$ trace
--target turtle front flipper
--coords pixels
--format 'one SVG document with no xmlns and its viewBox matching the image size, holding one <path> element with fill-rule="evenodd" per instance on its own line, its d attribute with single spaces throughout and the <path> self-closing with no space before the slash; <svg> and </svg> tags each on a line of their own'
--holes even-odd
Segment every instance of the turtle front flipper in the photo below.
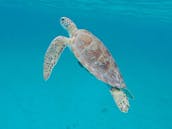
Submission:
<svg viewBox="0 0 172 129">
<path fill-rule="evenodd" d="M 67 43 L 69 43 L 69 39 L 63 36 L 57 36 L 57 37 L 53 39 L 48 48 L 45 55 L 44 59 L 43 74 L 45 80 L 49 80 L 47 79 L 49 78 L 54 67 L 58 61 L 58 58 L 59 60 L 61 54 L 66 46 Z"/>
<path fill-rule="evenodd" d="M 127 113 L 129 109 L 130 105 L 129 106 L 129 101 L 127 95 L 125 94 L 126 93 L 121 90 L 116 88 L 112 88 L 110 91 L 111 95 L 112 95 L 114 100 L 118 107 L 121 112 Z"/>
</svg>

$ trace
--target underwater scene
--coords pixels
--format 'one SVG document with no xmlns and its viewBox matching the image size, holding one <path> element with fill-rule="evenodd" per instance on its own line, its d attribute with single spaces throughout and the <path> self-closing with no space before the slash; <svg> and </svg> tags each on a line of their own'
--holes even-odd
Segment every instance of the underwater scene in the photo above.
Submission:
<svg viewBox="0 0 172 129">
<path fill-rule="evenodd" d="M 0 74 L 0 129 L 172 129 L 172 47 L 172 0 L 73 0 L 0 0 Z M 78 29 L 85 29 L 89 31 L 102 41 L 114 58 L 119 68 L 127 87 L 134 97 L 133 99 L 129 99 L 130 107 L 127 113 L 121 112 L 116 105 L 110 92 L 110 88 L 103 82 L 99 80 L 84 68 L 74 55 L 69 46 L 62 53 L 48 80 L 44 80 L 43 71 L 44 57 L 48 47 L 53 39 L 58 36 L 70 37 L 68 33 L 61 25 L 60 18 L 64 16 L 70 18 L 77 25 Z"/>
</svg>

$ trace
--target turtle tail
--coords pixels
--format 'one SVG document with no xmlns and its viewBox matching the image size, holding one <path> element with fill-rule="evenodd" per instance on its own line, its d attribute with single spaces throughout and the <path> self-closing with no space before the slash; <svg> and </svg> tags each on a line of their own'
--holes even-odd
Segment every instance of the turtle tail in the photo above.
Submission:
<svg viewBox="0 0 172 129">
<path fill-rule="evenodd" d="M 129 92 L 124 91 L 126 90 L 116 88 L 112 87 L 114 88 L 111 88 L 110 92 L 113 97 L 114 100 L 117 106 L 121 112 L 127 113 L 129 109 L 130 105 L 129 103 L 128 96 Z"/>
</svg>

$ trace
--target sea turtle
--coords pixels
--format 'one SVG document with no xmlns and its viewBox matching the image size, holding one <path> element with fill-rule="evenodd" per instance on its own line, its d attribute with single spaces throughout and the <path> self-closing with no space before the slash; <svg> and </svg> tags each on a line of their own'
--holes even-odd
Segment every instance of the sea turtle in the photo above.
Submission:
<svg viewBox="0 0 172 129">
<path fill-rule="evenodd" d="M 59 58 L 66 46 L 71 48 L 71 49 L 75 56 L 81 64 L 84 67 L 99 80 L 103 81 L 104 82 L 110 86 L 110 92 L 120 111 L 124 112 L 128 112 L 129 106 L 129 102 L 128 98 L 132 96 L 130 92 L 126 89 L 126 86 L 120 73 L 115 61 L 110 53 L 100 40 L 90 32 L 86 30 L 82 29 L 78 29 L 74 22 L 70 19 L 66 17 L 61 17 L 60 19 L 60 23 L 63 28 L 66 29 L 69 34 L 70 37 L 58 36 L 53 39 L 49 46 L 47 50 L 44 58 L 44 62 L 43 75 L 45 80 L 48 80 L 54 67 L 58 61 Z"/>
</svg>

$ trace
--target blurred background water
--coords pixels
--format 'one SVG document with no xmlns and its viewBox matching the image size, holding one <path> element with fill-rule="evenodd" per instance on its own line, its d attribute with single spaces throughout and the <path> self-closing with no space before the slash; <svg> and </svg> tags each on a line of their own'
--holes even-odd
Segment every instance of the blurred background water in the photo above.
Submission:
<svg viewBox="0 0 172 129">
<path fill-rule="evenodd" d="M 0 0 L 0 72 L 0 129 L 172 129 L 172 110 L 172 85 L 171 81 L 172 65 L 172 0 L 91 0 L 93 1 L 82 0 Z M 46 82 L 43 80 L 42 73 L 44 54 L 51 40 L 58 35 L 63 35 L 68 36 L 59 23 L 60 16 L 66 16 L 71 18 L 77 24 L 78 28 L 84 28 L 89 30 L 101 39 L 114 56 L 121 71 L 127 85 L 134 95 L 135 99 L 131 101 L 131 108 L 128 114 L 121 113 L 117 108 L 105 84 L 99 81 L 78 65 L 77 61 L 71 52 L 67 48 L 63 53 L 58 64 L 56 66 L 50 79 Z"/>
</svg>

